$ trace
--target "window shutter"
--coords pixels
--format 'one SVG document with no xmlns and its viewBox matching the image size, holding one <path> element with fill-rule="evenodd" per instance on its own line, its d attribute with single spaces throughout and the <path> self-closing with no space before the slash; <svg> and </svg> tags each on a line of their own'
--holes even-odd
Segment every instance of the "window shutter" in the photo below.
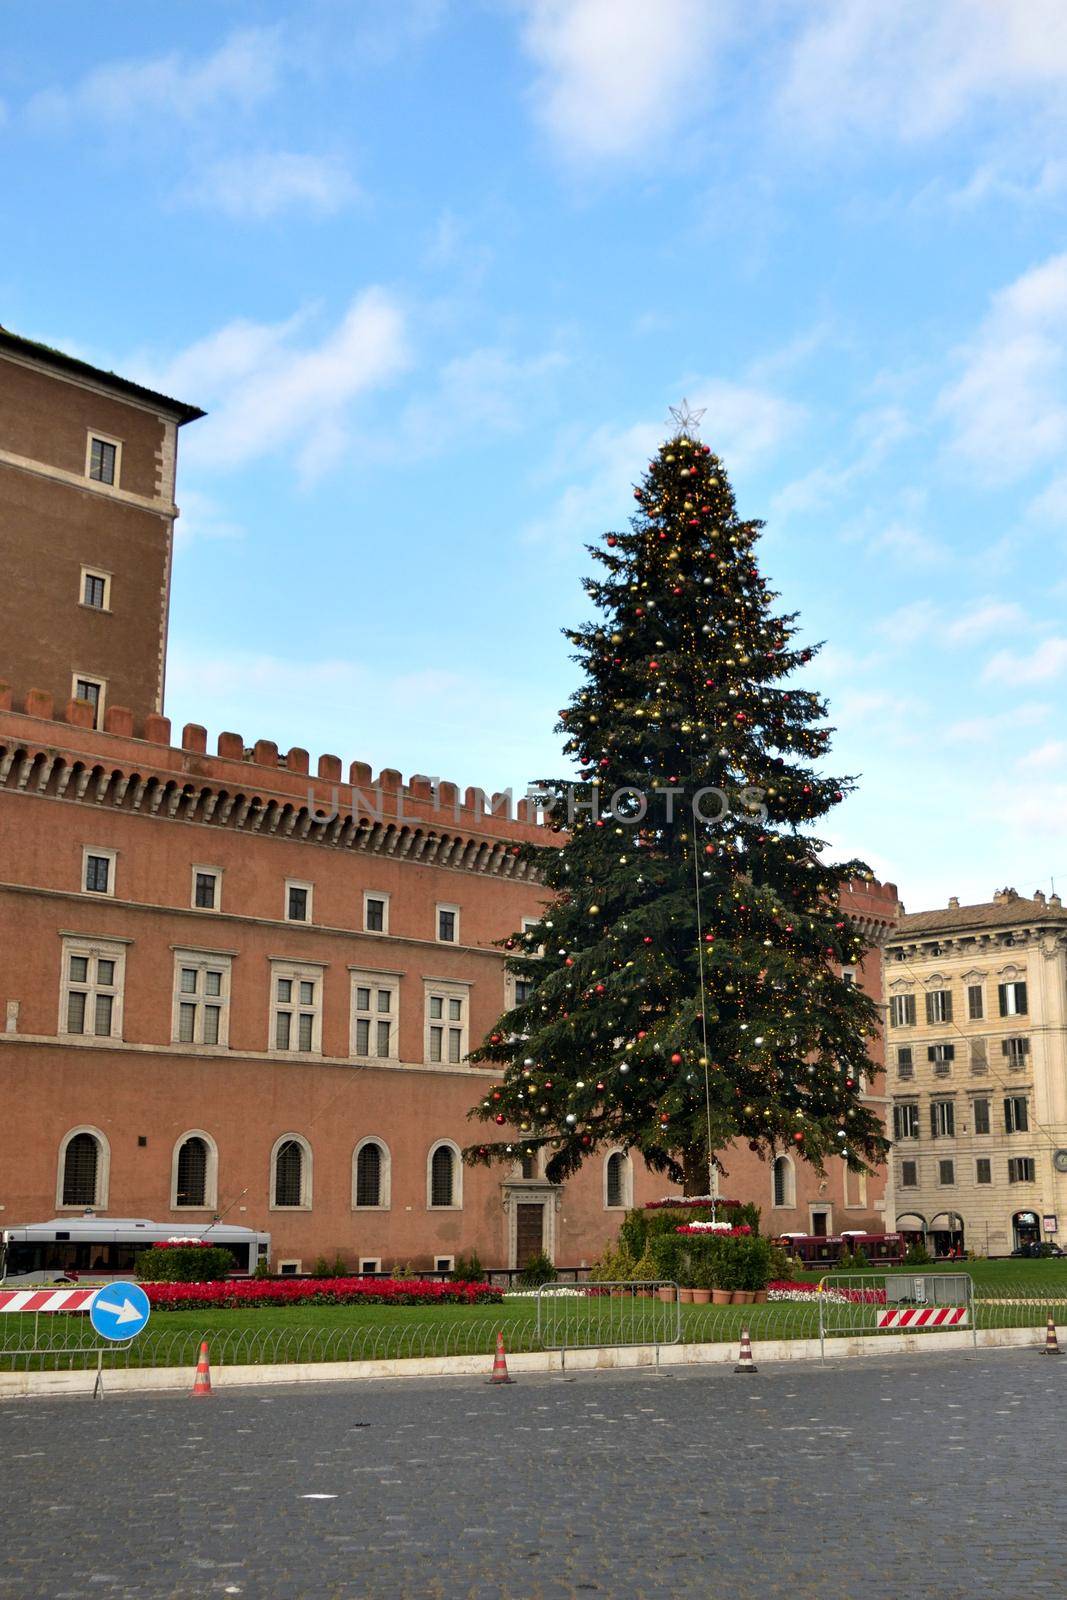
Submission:
<svg viewBox="0 0 1067 1600">
<path fill-rule="evenodd" d="M 954 1060 L 955 1051 L 955 1047 L 953 1043 L 949 1043 L 944 1046 L 943 1056 L 947 1060 Z"/>
<path fill-rule="evenodd" d="M 935 1138 L 938 1136 L 937 1115 L 937 1111 L 936 1106 L 932 1104 L 930 1110 L 931 1137 Z"/>
<path fill-rule="evenodd" d="M 935 1022 L 934 1005 L 934 996 L 932 992 L 927 992 L 925 997 L 926 1015 L 926 1020 L 928 1024 Z"/>
<path fill-rule="evenodd" d="M 950 1023 L 953 1019 L 953 998 L 951 990 L 946 991 L 942 991 L 943 1020 Z"/>
<path fill-rule="evenodd" d="M 999 1013 L 1002 1017 L 1008 1014 L 1007 1007 L 1007 985 L 1003 983 L 998 984 L 998 997 Z"/>
<path fill-rule="evenodd" d="M 933 1062 L 937 1059 L 936 1052 L 936 1046 L 930 1044 L 927 1048 L 927 1058 L 928 1062 Z"/>
<path fill-rule="evenodd" d="M 1016 1010 L 1017 1014 L 1027 1014 L 1028 1010 L 1027 997 L 1027 986 L 1025 981 L 1021 982 L 1017 982 L 1015 986 Z"/>
</svg>

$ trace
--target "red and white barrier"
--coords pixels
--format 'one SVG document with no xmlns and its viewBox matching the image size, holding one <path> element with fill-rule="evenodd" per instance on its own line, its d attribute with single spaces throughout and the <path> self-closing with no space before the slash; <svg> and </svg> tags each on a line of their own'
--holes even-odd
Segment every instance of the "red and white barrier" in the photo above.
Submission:
<svg viewBox="0 0 1067 1600">
<path fill-rule="evenodd" d="M 883 1311 L 878 1318 L 877 1327 L 881 1329 L 900 1327 L 958 1327 L 967 1325 L 968 1315 L 965 1305 L 891 1310 Z"/>
<path fill-rule="evenodd" d="M 67 1312 L 88 1311 L 94 1298 L 99 1291 L 99 1287 L 76 1289 L 51 1289 L 0 1291 L 0 1313 L 39 1312 Z"/>
</svg>

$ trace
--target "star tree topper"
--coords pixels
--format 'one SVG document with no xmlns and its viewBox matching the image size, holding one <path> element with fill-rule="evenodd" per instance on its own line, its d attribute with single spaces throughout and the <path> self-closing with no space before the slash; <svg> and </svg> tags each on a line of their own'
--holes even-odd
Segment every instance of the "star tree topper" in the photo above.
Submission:
<svg viewBox="0 0 1067 1600">
<path fill-rule="evenodd" d="M 685 397 L 679 407 L 669 406 L 669 411 L 682 435 L 692 435 L 697 433 L 701 421 L 707 408 L 692 409 Z"/>
</svg>

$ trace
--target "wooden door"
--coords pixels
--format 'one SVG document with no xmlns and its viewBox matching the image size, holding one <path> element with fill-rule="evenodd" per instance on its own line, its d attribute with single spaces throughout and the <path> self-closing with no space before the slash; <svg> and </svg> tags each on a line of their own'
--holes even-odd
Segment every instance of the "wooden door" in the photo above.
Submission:
<svg viewBox="0 0 1067 1600">
<path fill-rule="evenodd" d="M 532 1257 L 542 1252 L 544 1245 L 544 1204 L 539 1203 L 518 1203 L 516 1207 L 516 1267 L 521 1268 L 526 1266 Z"/>
</svg>

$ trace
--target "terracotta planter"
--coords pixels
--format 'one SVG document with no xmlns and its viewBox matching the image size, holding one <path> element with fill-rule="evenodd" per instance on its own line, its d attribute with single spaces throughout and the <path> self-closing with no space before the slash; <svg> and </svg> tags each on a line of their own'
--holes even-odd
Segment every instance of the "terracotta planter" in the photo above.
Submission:
<svg viewBox="0 0 1067 1600">
<path fill-rule="evenodd" d="M 762 1289 L 753 1293 L 753 1302 L 759 1304 L 763 1304 L 768 1302 L 768 1289 Z"/>
<path fill-rule="evenodd" d="M 727 1305 L 731 1303 L 732 1294 L 730 1290 L 716 1288 L 711 1291 L 712 1303 L 716 1305 Z"/>
<path fill-rule="evenodd" d="M 638 1298 L 651 1298 L 653 1291 L 643 1288 L 635 1290 L 635 1296 Z"/>
<path fill-rule="evenodd" d="M 701 1305 L 706 1305 L 710 1303 L 712 1296 L 712 1291 L 708 1289 L 694 1289 L 692 1292 L 692 1299 L 694 1304 Z"/>
<path fill-rule="evenodd" d="M 732 1293 L 731 1304 L 752 1304 L 754 1295 L 753 1291 L 735 1290 Z"/>
<path fill-rule="evenodd" d="M 673 1303 L 675 1300 L 676 1292 L 673 1287 L 660 1287 L 655 1291 L 658 1298 L 661 1302 L 668 1303 Z"/>
<path fill-rule="evenodd" d="M 683 1287 L 679 1291 L 679 1298 L 681 1303 L 686 1304 L 690 1304 L 694 1303 L 694 1289 Z"/>
</svg>

